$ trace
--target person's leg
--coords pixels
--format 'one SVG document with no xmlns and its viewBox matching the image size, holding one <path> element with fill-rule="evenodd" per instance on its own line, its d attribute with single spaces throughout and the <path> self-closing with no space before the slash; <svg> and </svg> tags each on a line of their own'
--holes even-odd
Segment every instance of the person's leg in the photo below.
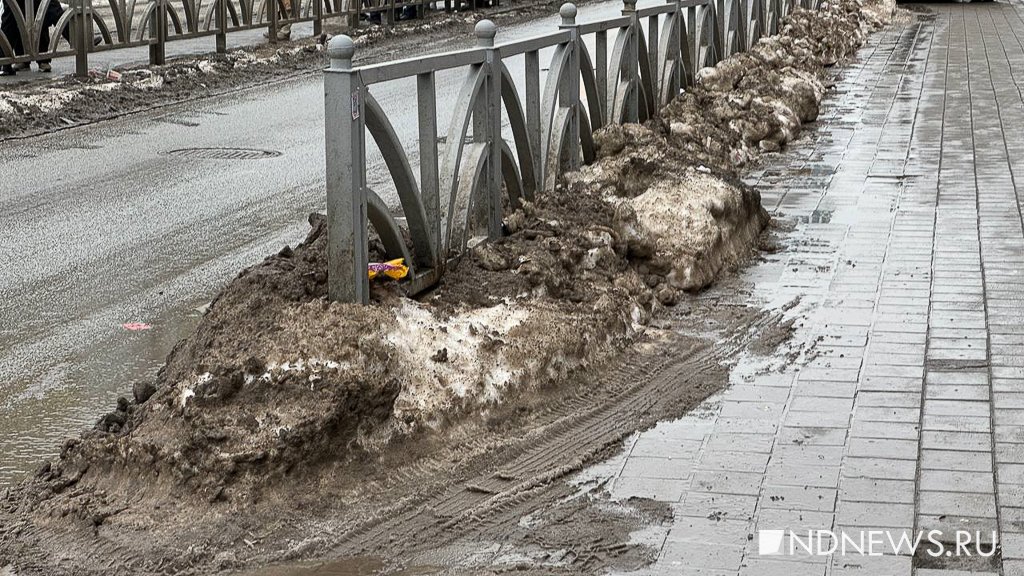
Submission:
<svg viewBox="0 0 1024 576">
<path fill-rule="evenodd" d="M 49 27 L 58 25 L 60 19 L 64 12 L 63 8 L 58 0 L 49 0 L 44 18 L 40 35 L 39 48 L 39 53 L 44 54 L 49 51 L 49 46 L 51 39 Z M 52 59 L 44 58 L 37 61 L 38 67 L 41 72 L 50 72 L 52 69 L 50 63 Z M 70 44 L 69 34 L 65 28 L 64 34 Z"/>
<path fill-rule="evenodd" d="M 285 23 L 279 26 L 277 34 L 279 40 L 286 40 L 290 39 L 291 27 L 291 23 Z M 292 4 L 291 0 L 283 0 L 283 18 L 289 19 L 293 17 L 292 12 Z"/>
<path fill-rule="evenodd" d="M 292 18 L 292 5 L 291 0 L 284 0 L 279 4 L 277 4 L 276 0 L 270 0 L 278 5 L 278 11 L 279 19 L 287 19 Z M 291 23 L 279 23 L 276 33 L 276 40 L 289 40 L 291 31 Z M 265 32 L 263 37 L 269 37 L 269 33 Z"/>
<path fill-rule="evenodd" d="M 59 0 L 50 0 L 47 9 L 44 19 L 44 26 L 49 27 L 53 27 L 57 26 L 65 11 Z M 72 45 L 70 34 L 72 24 L 70 23 L 60 32 L 69 45 Z"/>
<path fill-rule="evenodd" d="M 8 8 L 5 4 L 5 9 L 3 14 L 0 18 L 0 30 L 6 37 L 14 54 L 2 54 L 5 56 L 14 56 L 22 54 L 25 51 L 21 41 L 21 36 L 15 19 Z M 16 71 L 14 66 L 8 65 L 0 68 L 0 75 L 5 76 L 11 76 L 15 75 Z M 17 4 L 23 5 L 23 0 Z"/>
<path fill-rule="evenodd" d="M 39 54 L 44 54 L 49 51 L 50 37 L 49 26 L 44 22 L 40 35 L 39 46 L 38 50 Z M 37 60 L 39 72 L 50 72 L 52 69 L 51 64 L 51 59 L 47 58 Z"/>
</svg>

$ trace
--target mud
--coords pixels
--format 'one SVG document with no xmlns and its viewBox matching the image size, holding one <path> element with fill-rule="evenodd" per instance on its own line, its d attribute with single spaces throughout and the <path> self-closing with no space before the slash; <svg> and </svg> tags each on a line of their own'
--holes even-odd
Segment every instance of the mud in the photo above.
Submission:
<svg viewBox="0 0 1024 576">
<path fill-rule="evenodd" d="M 451 268 L 440 287 L 417 299 L 405 297 L 396 283 L 375 283 L 370 307 L 327 303 L 324 218 L 313 214 L 308 239 L 241 273 L 212 303 L 194 335 L 177 345 L 155 382 L 142 382 L 89 432 L 66 442 L 57 461 L 43 465 L 34 477 L 0 494 L 0 567 L 23 574 L 204 574 L 314 557 L 388 558 L 389 566 L 455 566 L 480 572 L 592 573 L 634 568 L 650 560 L 650 548 L 629 539 L 630 532 L 663 521 L 666 512 L 648 502 L 610 503 L 599 486 L 572 492 L 560 479 L 613 451 L 624 436 L 684 412 L 727 384 L 728 362 L 744 350 L 763 352 L 791 331 L 779 315 L 696 296 L 692 293 L 744 262 L 769 220 L 756 193 L 735 178 L 737 131 L 721 116 L 699 145 L 674 128 L 680 103 L 668 121 L 606 130 L 597 137 L 600 159 L 506 218 L 506 238 L 478 246 Z M 820 18 L 837 30 L 861 30 L 859 0 L 828 7 Z M 701 92 L 721 109 L 741 81 L 731 88 Z M 785 102 L 818 102 L 805 91 L 789 87 Z M 491 554 L 480 554 L 465 543 L 495 540 Z M 829 43 L 816 44 L 818 67 L 827 64 Z M 810 24 L 786 30 L 804 33 L 828 27 Z"/>
</svg>

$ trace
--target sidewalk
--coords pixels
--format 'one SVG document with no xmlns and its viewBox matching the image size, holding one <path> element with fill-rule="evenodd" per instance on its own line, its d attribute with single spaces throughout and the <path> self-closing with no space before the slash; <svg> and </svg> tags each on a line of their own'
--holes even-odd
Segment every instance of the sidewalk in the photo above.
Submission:
<svg viewBox="0 0 1024 576">
<path fill-rule="evenodd" d="M 600 467 L 614 471 L 614 497 L 644 496 L 671 503 L 675 521 L 665 532 L 658 562 L 645 574 L 773 576 L 1024 574 L 1024 254 L 1024 231 L 1015 179 L 1024 177 L 1024 45 L 1021 41 L 1024 5 L 1001 3 L 921 5 L 928 12 L 875 37 L 858 64 L 845 72 L 819 119 L 819 128 L 751 179 L 776 217 L 799 222 L 785 249 L 743 275 L 755 285 L 753 301 L 777 307 L 798 297 L 792 355 L 750 359 L 732 370 L 733 386 L 687 417 L 640 434 L 621 458 Z M 897 534 L 937 529 L 949 534 L 956 529 L 998 533 L 1002 558 L 913 558 L 909 555 L 760 556 L 757 530 L 820 529 L 849 534 L 881 529 Z M 707 297 L 727 297 L 725 288 Z"/>
</svg>

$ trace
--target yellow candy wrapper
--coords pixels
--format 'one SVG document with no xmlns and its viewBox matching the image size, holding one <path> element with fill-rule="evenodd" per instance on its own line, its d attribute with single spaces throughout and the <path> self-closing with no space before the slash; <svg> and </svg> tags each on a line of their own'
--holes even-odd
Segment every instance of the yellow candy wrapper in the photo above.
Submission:
<svg viewBox="0 0 1024 576">
<path fill-rule="evenodd" d="M 369 263 L 368 270 L 369 279 L 373 280 L 379 275 L 383 275 L 396 280 L 404 278 L 408 273 L 408 267 L 404 265 L 404 259 L 400 258 L 381 263 Z"/>
</svg>

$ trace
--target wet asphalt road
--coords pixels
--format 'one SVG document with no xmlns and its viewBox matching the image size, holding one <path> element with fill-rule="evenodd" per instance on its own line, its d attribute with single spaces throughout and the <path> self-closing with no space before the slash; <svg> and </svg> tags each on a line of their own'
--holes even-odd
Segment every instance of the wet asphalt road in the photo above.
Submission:
<svg viewBox="0 0 1024 576">
<path fill-rule="evenodd" d="M 321 75 L 313 74 L 301 79 L 35 138 L 0 143 L 0 486 L 55 454 L 62 438 L 90 426 L 139 380 L 153 377 L 176 341 L 189 333 L 200 317 L 199 309 L 240 269 L 305 236 L 307 214 L 324 206 L 323 99 Z M 373 87 L 415 164 L 416 116 L 407 101 L 415 89 L 411 80 Z M 239 147 L 275 151 L 281 156 L 256 160 L 209 160 L 166 154 L 173 150 L 202 147 Z M 439 126 L 446 126 L 464 72 L 458 71 L 438 76 Z M 501 30 L 498 42 L 556 30 L 557 15 Z M 609 2 L 582 7 L 579 22 L 616 15 L 622 4 Z M 375 153 L 371 156 L 367 181 L 388 199 L 388 180 Z M 148 322 L 150 330 L 132 332 L 121 327 L 128 322 Z M 509 63 L 514 75 L 522 74 L 522 62 Z"/>
</svg>

